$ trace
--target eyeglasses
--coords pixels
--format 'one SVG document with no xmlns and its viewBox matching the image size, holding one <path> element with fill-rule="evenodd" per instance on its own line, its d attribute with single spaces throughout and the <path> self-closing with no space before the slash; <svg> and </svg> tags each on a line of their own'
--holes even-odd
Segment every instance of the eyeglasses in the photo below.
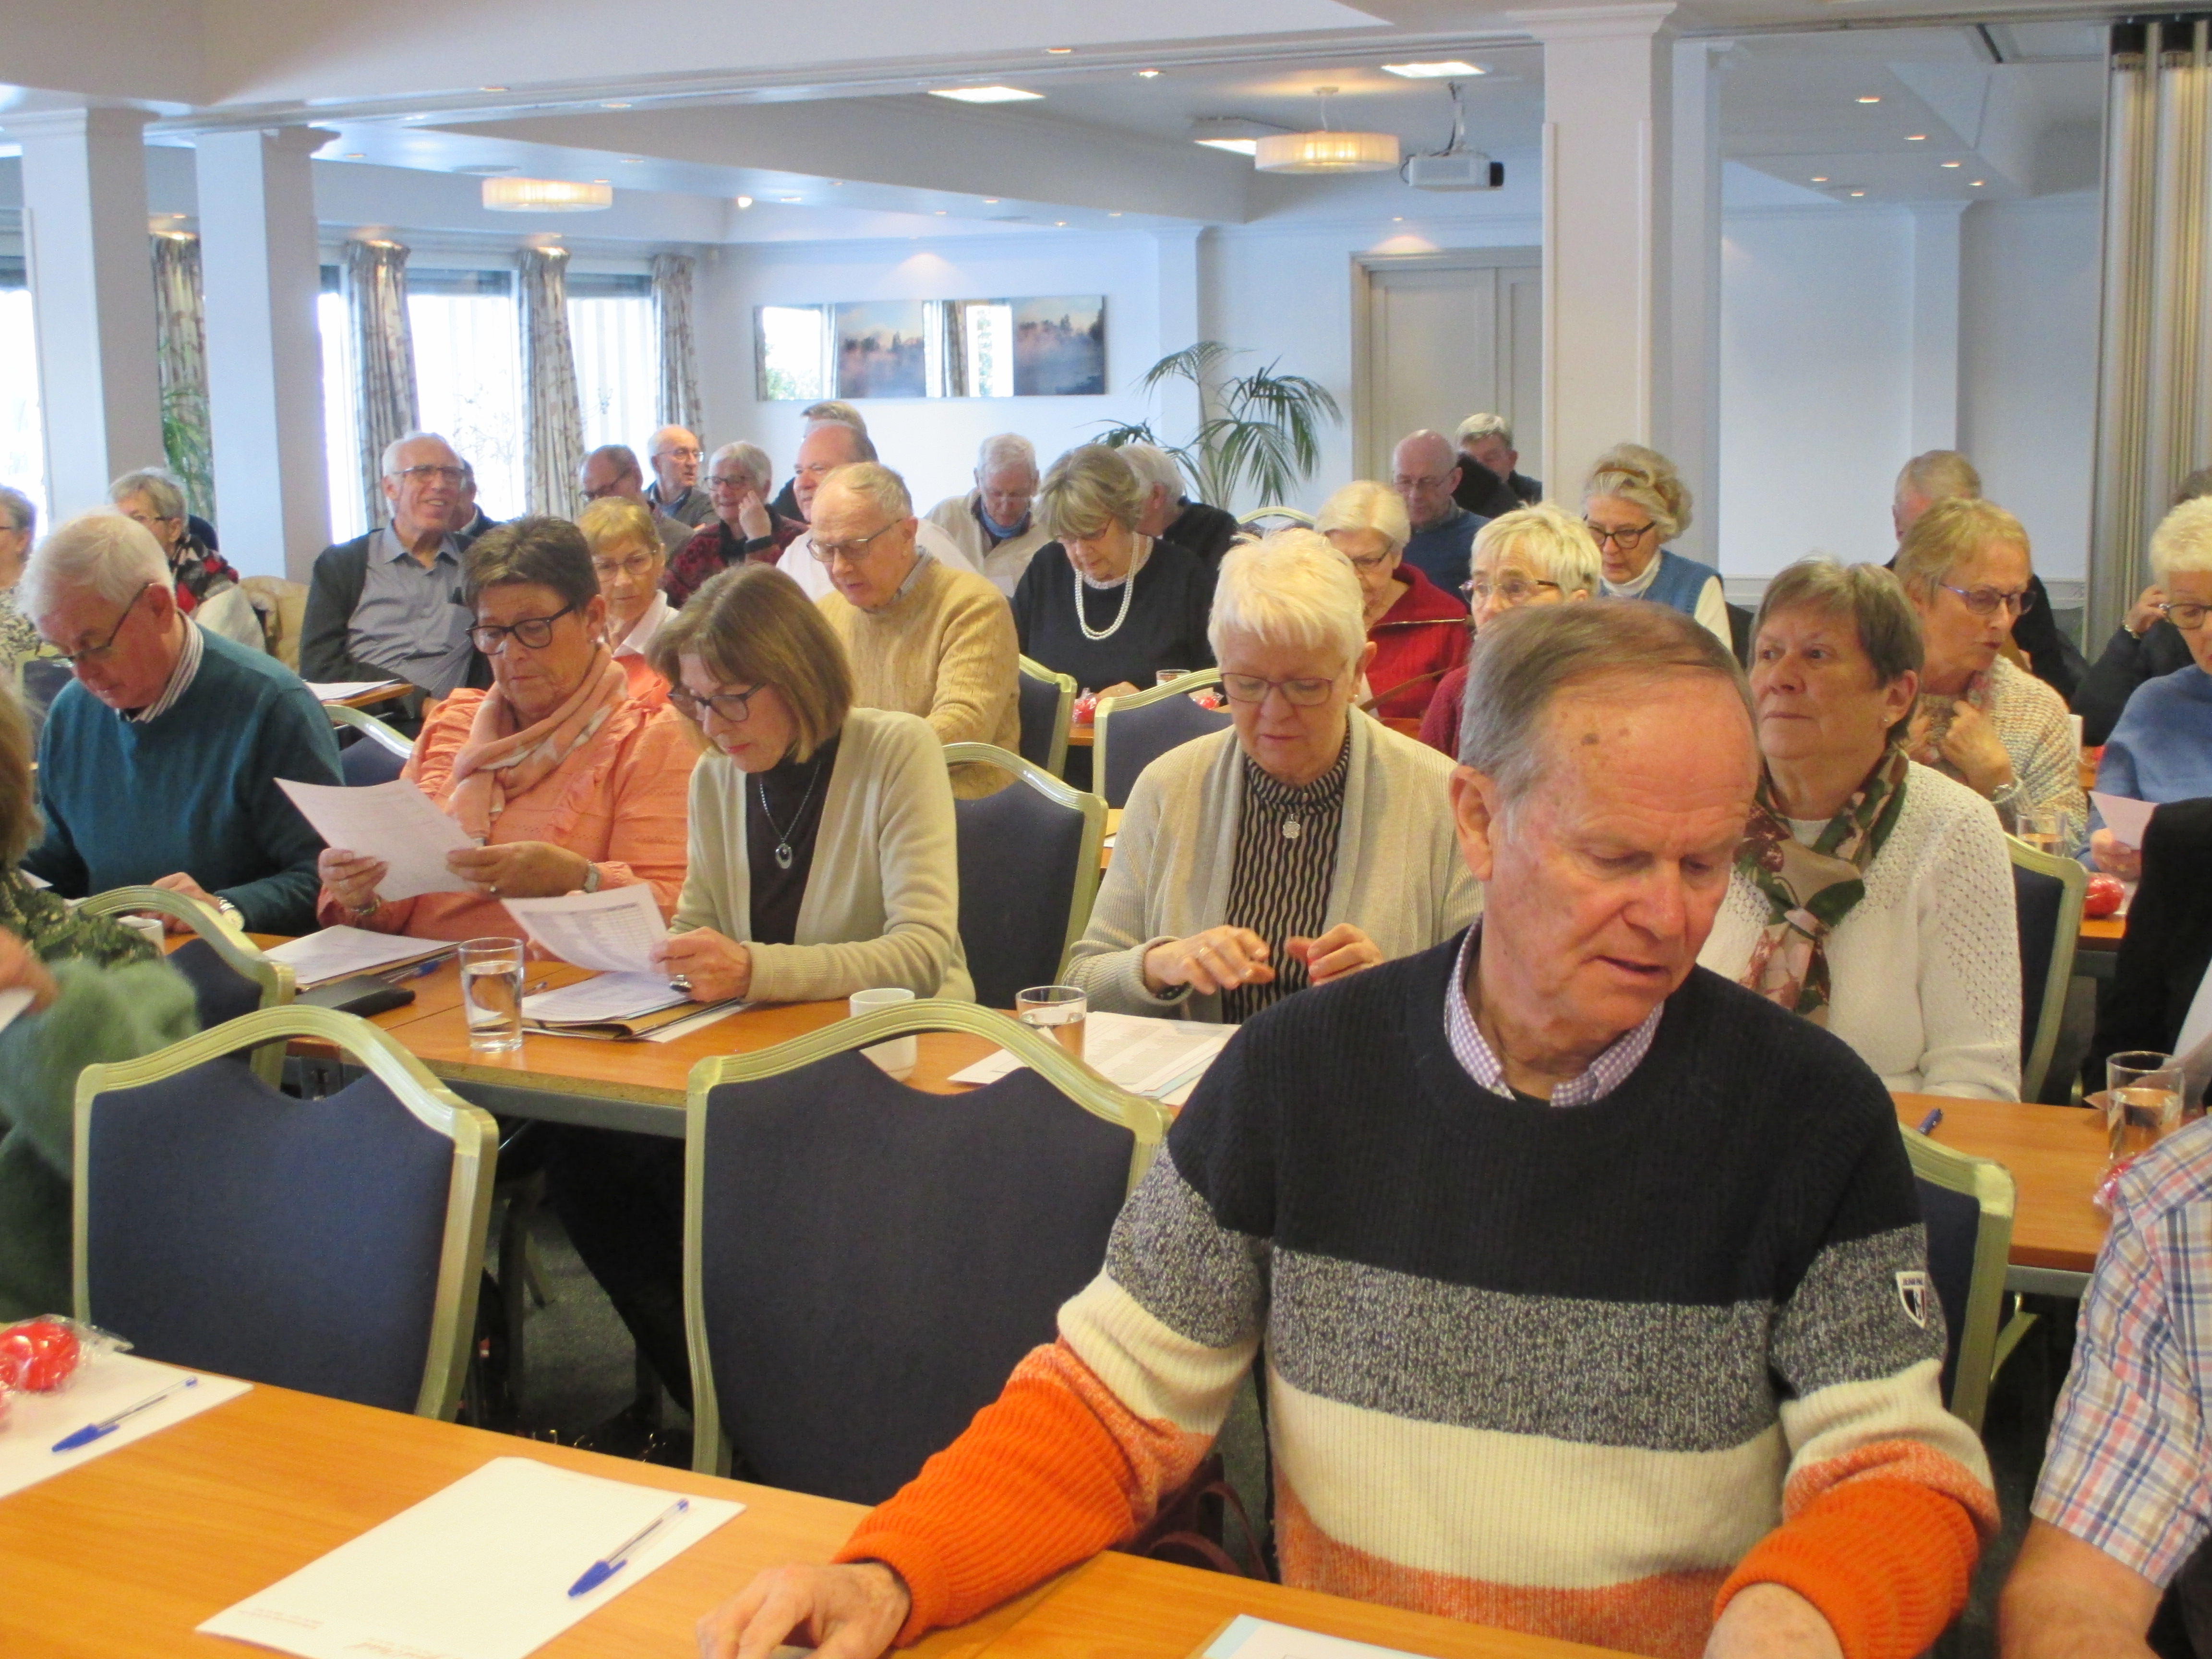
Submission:
<svg viewBox="0 0 2212 1659">
<path fill-rule="evenodd" d="M 2190 602 L 2162 602 L 2154 607 L 2177 628 L 2184 630 L 2193 631 L 2203 627 L 2209 608 L 2206 605 Z"/>
<path fill-rule="evenodd" d="M 592 561 L 595 576 L 603 582 L 619 574 L 635 578 L 643 578 L 650 574 L 655 562 L 653 556 L 648 554 L 635 554 L 620 560 L 605 560 L 595 558 Z"/>
<path fill-rule="evenodd" d="M 898 520 L 887 522 L 868 536 L 853 541 L 840 543 L 810 542 L 810 551 L 816 560 L 825 565 L 830 564 L 841 557 L 849 563 L 857 563 L 869 545 L 894 527 Z"/>
<path fill-rule="evenodd" d="M 1447 472 L 1435 475 L 1395 475 L 1393 480 L 1394 487 L 1401 492 L 1429 489 L 1442 489 L 1450 475 Z"/>
<path fill-rule="evenodd" d="M 702 698 L 680 687 L 671 688 L 667 696 L 671 705 L 696 723 L 703 725 L 707 713 L 711 711 L 717 719 L 727 725 L 744 724 L 750 719 L 750 701 L 767 687 L 763 684 L 742 693 L 720 693 Z"/>
<path fill-rule="evenodd" d="M 750 475 L 744 473 L 721 474 L 711 474 L 707 481 L 710 491 L 725 489 L 736 490 L 758 490 L 759 485 Z"/>
<path fill-rule="evenodd" d="M 139 599 L 155 585 L 149 584 L 132 597 L 106 639 L 98 645 L 83 648 L 75 653 L 58 652 L 61 659 L 68 664 L 72 670 L 79 670 L 90 664 L 104 661 L 112 653 L 121 629 L 135 609 Z"/>
<path fill-rule="evenodd" d="M 1478 576 L 1462 586 L 1461 592 L 1476 605 L 1486 604 L 1494 593 L 1507 606 L 1519 606 L 1533 601 L 1540 589 L 1560 590 L 1561 585 L 1556 582 L 1510 576 L 1499 580 L 1494 584 L 1487 578 Z"/>
<path fill-rule="evenodd" d="M 1984 617 L 1994 616 L 2002 609 L 2016 617 L 2024 615 L 2033 607 L 2034 599 L 2033 589 L 2007 592 L 1988 588 L 1964 589 L 1942 584 L 1944 590 L 1956 594 L 1974 615 Z"/>
<path fill-rule="evenodd" d="M 1231 701 L 1246 703 L 1264 703 L 1271 691 L 1279 690 L 1291 705 L 1302 708 L 1317 707 L 1328 702 L 1338 682 L 1334 678 L 1301 678 L 1275 681 L 1248 674 L 1224 673 L 1220 680 L 1224 691 Z"/>
<path fill-rule="evenodd" d="M 464 482 L 467 475 L 464 468 L 454 466 L 424 465 L 404 469 L 397 475 L 400 479 L 418 485 L 441 483 L 458 487 Z"/>
<path fill-rule="evenodd" d="M 547 617 L 526 618 L 509 626 L 479 625 L 468 630 L 471 641 L 479 652 L 488 656 L 502 654 L 510 636 L 529 650 L 543 649 L 550 643 L 555 622 L 577 610 L 574 603 Z"/>
<path fill-rule="evenodd" d="M 1361 557 L 1347 554 L 1342 555 L 1357 572 L 1362 574 L 1370 574 L 1400 556 L 1395 553 Z"/>
<path fill-rule="evenodd" d="M 681 447 L 660 450 L 653 453 L 653 459 L 670 458 L 696 461 L 701 458 L 702 451 L 696 447 Z"/>
<path fill-rule="evenodd" d="M 1609 544 L 1621 547 L 1632 545 L 1654 529 L 1656 521 L 1648 521 L 1642 526 L 1607 529 L 1584 520 L 1586 527 L 1601 547 Z"/>
</svg>

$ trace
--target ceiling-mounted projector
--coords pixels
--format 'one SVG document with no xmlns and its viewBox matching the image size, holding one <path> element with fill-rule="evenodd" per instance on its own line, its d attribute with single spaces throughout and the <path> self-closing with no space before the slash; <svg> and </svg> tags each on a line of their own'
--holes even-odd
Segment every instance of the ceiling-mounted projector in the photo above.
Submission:
<svg viewBox="0 0 2212 1659">
<path fill-rule="evenodd" d="M 1478 152 L 1462 151 L 1439 155 L 1417 155 L 1408 157 L 1402 173 L 1406 182 L 1413 187 L 1436 191 L 1480 191 L 1502 188 L 1505 173 L 1504 165 Z"/>
</svg>

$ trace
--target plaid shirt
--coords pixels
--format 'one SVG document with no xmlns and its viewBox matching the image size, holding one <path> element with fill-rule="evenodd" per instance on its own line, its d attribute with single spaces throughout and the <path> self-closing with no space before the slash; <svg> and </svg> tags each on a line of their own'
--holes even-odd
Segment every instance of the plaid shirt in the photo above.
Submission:
<svg viewBox="0 0 2212 1659">
<path fill-rule="evenodd" d="M 2207 1447 L 2205 1391 L 2212 1386 L 2212 1121 L 2198 1121 L 2141 1157 L 2122 1176 L 2112 1222 L 2082 1309 L 2073 1364 L 2031 1512 L 2160 1585 L 2168 1583 L 2212 1528 L 2212 1447 Z"/>
<path fill-rule="evenodd" d="M 1456 1060 L 1480 1086 L 1504 1099 L 1514 1097 L 1502 1063 L 1482 1035 L 1469 1008 L 1464 991 L 1478 954 L 1481 924 L 1479 919 L 1465 934 L 1446 996 L 1444 1014 L 1448 1039 Z M 1602 1051 L 1583 1074 L 1553 1089 L 1548 1103 L 1556 1108 L 1595 1104 L 1621 1085 L 1643 1061 L 1655 1036 L 1665 1006 L 1663 1001 L 1637 1025 Z"/>
</svg>

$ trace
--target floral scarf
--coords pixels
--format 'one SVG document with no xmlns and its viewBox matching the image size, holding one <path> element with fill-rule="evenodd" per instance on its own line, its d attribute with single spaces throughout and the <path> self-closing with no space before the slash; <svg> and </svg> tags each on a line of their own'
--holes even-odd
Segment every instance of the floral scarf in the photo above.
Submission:
<svg viewBox="0 0 2212 1659">
<path fill-rule="evenodd" d="M 608 653 L 601 653 L 575 692 L 544 720 L 517 731 L 514 709 L 496 686 L 488 692 L 474 714 L 468 738 L 454 759 L 447 811 L 473 838 L 484 842 L 509 798 L 526 793 L 600 729 L 609 714 L 628 697 L 626 675 Z"/>
<path fill-rule="evenodd" d="M 1865 894 L 1863 872 L 1879 855 L 1903 808 L 1911 761 L 1893 743 L 1809 848 L 1798 842 L 1774 799 L 1771 777 L 1763 771 L 1753 809 L 1735 857 L 1735 867 L 1767 900 L 1770 914 L 1740 982 L 1785 1008 L 1825 1027 L 1831 989 L 1824 940 Z"/>
</svg>

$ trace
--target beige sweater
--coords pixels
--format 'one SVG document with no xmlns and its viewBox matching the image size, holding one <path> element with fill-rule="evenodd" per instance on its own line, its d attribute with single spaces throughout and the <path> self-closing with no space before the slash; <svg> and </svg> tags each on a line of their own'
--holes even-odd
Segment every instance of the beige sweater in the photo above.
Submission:
<svg viewBox="0 0 2212 1659">
<path fill-rule="evenodd" d="M 933 559 L 925 563 L 906 592 L 878 611 L 863 612 L 833 589 L 817 601 L 846 647 L 854 674 L 856 705 L 914 714 L 926 719 L 942 744 L 980 741 L 1018 752 L 1020 733 L 1018 683 L 1018 643 L 1008 602 L 989 580 L 972 572 L 953 571 Z M 953 793 L 966 799 L 993 793 L 1007 781 L 994 769 L 963 765 L 953 780 Z"/>
<path fill-rule="evenodd" d="M 755 945 L 750 997 L 757 1001 L 784 1002 L 842 998 L 859 989 L 907 987 L 918 995 L 971 1000 L 973 994 L 958 930 L 958 885 L 955 813 L 941 745 L 921 720 L 904 714 L 856 707 L 848 714 L 830 781 L 793 945 Z M 704 926 L 743 942 L 750 933 L 745 808 L 748 775 L 715 751 L 699 761 L 690 782 L 689 868 L 672 927 L 679 931 Z"/>
<path fill-rule="evenodd" d="M 990 547 L 975 511 L 980 492 L 972 489 L 965 495 L 949 497 L 936 505 L 927 516 L 927 521 L 944 532 L 969 559 L 974 567 L 1011 599 L 1032 556 L 1053 540 L 1034 520 L 1020 534 Z"/>
</svg>

